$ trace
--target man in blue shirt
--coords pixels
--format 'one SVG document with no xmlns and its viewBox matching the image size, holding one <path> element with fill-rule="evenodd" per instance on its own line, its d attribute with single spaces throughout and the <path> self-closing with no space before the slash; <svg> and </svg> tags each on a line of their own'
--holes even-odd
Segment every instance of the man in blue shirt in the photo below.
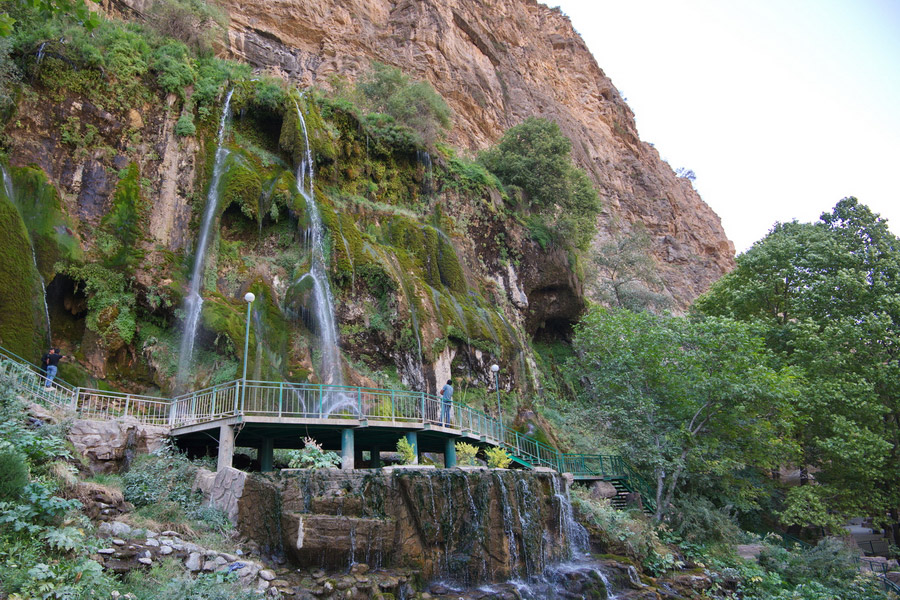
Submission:
<svg viewBox="0 0 900 600">
<path fill-rule="evenodd" d="M 446 384 L 443 387 L 441 391 L 442 399 L 442 426 L 448 426 L 450 422 L 450 411 L 452 403 L 452 397 L 454 389 L 452 385 L 452 380 L 448 379 Z"/>
</svg>

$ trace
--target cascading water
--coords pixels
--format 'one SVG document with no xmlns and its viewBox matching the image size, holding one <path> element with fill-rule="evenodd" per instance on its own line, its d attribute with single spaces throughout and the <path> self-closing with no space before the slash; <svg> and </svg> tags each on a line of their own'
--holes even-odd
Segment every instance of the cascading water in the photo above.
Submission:
<svg viewBox="0 0 900 600">
<path fill-rule="evenodd" d="M 194 344 L 204 299 L 200 296 L 206 262 L 206 255 L 211 229 L 217 210 L 219 191 L 219 186 L 224 169 L 225 162 L 229 152 L 224 146 L 225 131 L 230 114 L 230 104 L 233 92 L 233 88 L 227 94 L 219 125 L 214 167 L 203 218 L 200 235 L 196 249 L 189 291 L 185 304 L 186 319 L 180 349 L 177 384 L 180 388 L 186 383 L 189 374 Z"/>
<path fill-rule="evenodd" d="M 52 345 L 51 324 L 47 299 L 46 283 L 38 267 L 34 245 L 30 238 L 29 233 L 29 244 L 30 242 L 34 267 L 41 285 L 42 291 L 42 298 L 47 330 L 47 343 Z M 0 165 L 0 172 L 2 174 L 4 190 L 9 201 L 14 203 L 14 188 L 12 179 L 5 165 Z"/>
<path fill-rule="evenodd" d="M 304 151 L 296 172 L 296 181 L 298 192 L 305 198 L 309 222 L 306 238 L 310 253 L 310 271 L 296 280 L 295 285 L 307 276 L 313 279 L 314 313 L 319 341 L 320 363 L 318 373 L 321 382 L 333 385 L 343 385 L 343 378 L 333 299 L 325 264 L 325 240 L 323 224 L 314 195 L 314 169 L 312 153 L 305 121 L 299 105 L 295 105 L 304 140 Z M 322 410 L 327 415 L 340 408 L 355 407 L 355 401 L 343 394 L 335 392 L 330 394 Z"/>
</svg>

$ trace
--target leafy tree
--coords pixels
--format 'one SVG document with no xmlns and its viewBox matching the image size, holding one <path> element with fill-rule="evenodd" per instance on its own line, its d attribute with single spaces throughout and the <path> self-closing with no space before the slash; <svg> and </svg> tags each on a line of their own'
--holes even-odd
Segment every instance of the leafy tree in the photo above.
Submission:
<svg viewBox="0 0 900 600">
<path fill-rule="evenodd" d="M 657 521 L 666 515 L 679 488 L 694 474 L 709 473 L 720 475 L 737 473 L 748 467 L 770 468 L 776 465 L 779 457 L 792 454 L 793 446 L 782 437 L 791 427 L 796 389 L 791 370 L 775 370 L 767 366 L 770 357 L 763 344 L 748 325 L 728 319 L 714 318 L 698 320 L 592 307 L 577 326 L 573 344 L 576 354 L 567 367 L 580 374 L 584 388 L 582 401 L 606 417 L 609 434 L 619 438 L 625 456 L 653 475 L 656 486 Z M 759 490 L 746 487 L 731 490 L 737 501 L 751 507 Z"/>
<path fill-rule="evenodd" d="M 669 304 L 669 299 L 658 291 L 662 286 L 657 271 L 657 266 L 650 255 L 651 238 L 645 229 L 638 222 L 630 232 L 624 233 L 615 231 L 611 240 L 602 244 L 593 252 L 591 265 L 596 272 L 588 279 L 593 281 L 600 298 L 606 303 L 615 307 L 636 310 L 664 308 Z"/>
<path fill-rule="evenodd" d="M 479 154 L 479 161 L 505 185 L 521 191 L 527 210 L 537 217 L 529 225 L 530 229 L 538 234 L 552 227 L 555 239 L 585 249 L 590 241 L 596 228 L 595 220 L 600 208 L 599 198 L 587 174 L 573 165 L 570 155 L 571 143 L 562 133 L 558 125 L 550 120 L 532 117 L 508 130 L 497 145 Z"/>
<path fill-rule="evenodd" d="M 797 431 L 802 450 L 801 467 L 815 467 L 815 488 L 801 491 L 791 490 L 783 517 L 786 522 L 832 525 L 849 515 L 893 513 L 895 535 L 900 534 L 896 520 L 900 497 L 900 426 L 900 241 L 888 230 L 886 222 L 854 198 L 845 198 L 815 224 L 778 223 L 766 237 L 737 259 L 737 267 L 695 303 L 696 311 L 757 322 L 764 330 L 767 342 L 784 363 L 804 369 L 806 384 L 798 405 L 802 427 Z"/>
</svg>

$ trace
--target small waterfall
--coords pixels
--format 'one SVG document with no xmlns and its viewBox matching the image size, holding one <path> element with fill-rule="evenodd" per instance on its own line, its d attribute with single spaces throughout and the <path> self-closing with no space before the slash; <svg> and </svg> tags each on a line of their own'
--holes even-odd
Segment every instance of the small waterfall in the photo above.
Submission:
<svg viewBox="0 0 900 600">
<path fill-rule="evenodd" d="M 41 285 L 42 291 L 42 299 L 44 307 L 44 314 L 46 322 L 47 332 L 47 340 L 48 344 L 52 345 L 51 325 L 47 298 L 46 283 L 40 271 L 36 258 L 36 253 L 30 232 L 28 232 L 34 267 Z M 12 179 L 5 165 L 0 165 L 0 174 L 2 174 L 4 190 L 9 201 L 15 204 L 14 195 L 14 188 Z"/>
<path fill-rule="evenodd" d="M 230 105 L 233 88 L 227 94 L 219 125 L 214 167 L 206 204 L 200 235 L 196 249 L 189 291 L 185 304 L 186 319 L 180 349 L 178 372 L 176 381 L 179 388 L 187 382 L 190 369 L 193 349 L 202 308 L 203 300 L 200 294 L 202 286 L 206 261 L 206 255 L 211 229 L 217 210 L 220 182 L 224 169 L 224 165 L 229 152 L 224 146 L 224 134 L 230 114 Z"/>
<path fill-rule="evenodd" d="M 303 133 L 305 148 L 296 172 L 296 183 L 298 191 L 305 199 L 309 218 L 309 226 L 305 234 L 310 251 L 310 270 L 294 283 L 298 283 L 307 276 L 313 279 L 314 313 L 319 341 L 320 362 L 318 374 L 321 382 L 333 385 L 343 385 L 343 377 L 336 321 L 333 308 L 334 303 L 325 263 L 325 240 L 324 227 L 314 194 L 314 163 L 305 120 L 299 105 L 295 103 L 298 119 Z M 357 403 L 353 399 L 338 392 L 332 392 L 322 410 L 326 416 L 340 408 L 355 408 Z"/>
</svg>

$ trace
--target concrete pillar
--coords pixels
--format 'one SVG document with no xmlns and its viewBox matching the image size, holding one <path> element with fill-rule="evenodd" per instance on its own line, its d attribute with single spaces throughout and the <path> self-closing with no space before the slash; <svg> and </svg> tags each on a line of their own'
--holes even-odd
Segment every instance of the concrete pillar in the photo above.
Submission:
<svg viewBox="0 0 900 600">
<path fill-rule="evenodd" d="M 370 452 L 371 459 L 370 460 L 372 468 L 381 468 L 380 453 L 380 446 L 372 446 Z"/>
<path fill-rule="evenodd" d="M 407 440 L 412 447 L 414 452 L 414 460 L 412 464 L 419 464 L 419 451 L 417 441 L 417 432 L 409 432 L 405 436 Z"/>
<path fill-rule="evenodd" d="M 341 468 L 345 470 L 354 469 L 354 430 L 350 428 L 342 429 L 341 448 Z"/>
<path fill-rule="evenodd" d="M 444 454 L 445 462 L 445 468 L 452 468 L 456 466 L 457 462 L 455 446 L 455 438 L 447 438 L 445 441 L 445 450 Z"/>
<path fill-rule="evenodd" d="M 233 457 L 235 445 L 235 439 L 234 432 L 231 425 L 225 424 L 220 425 L 218 450 L 217 471 L 221 471 L 225 468 L 232 466 Z"/>
<path fill-rule="evenodd" d="M 274 440 L 268 437 L 262 440 L 262 444 L 259 450 L 259 460 L 261 472 L 269 472 L 273 471 Z"/>
</svg>

